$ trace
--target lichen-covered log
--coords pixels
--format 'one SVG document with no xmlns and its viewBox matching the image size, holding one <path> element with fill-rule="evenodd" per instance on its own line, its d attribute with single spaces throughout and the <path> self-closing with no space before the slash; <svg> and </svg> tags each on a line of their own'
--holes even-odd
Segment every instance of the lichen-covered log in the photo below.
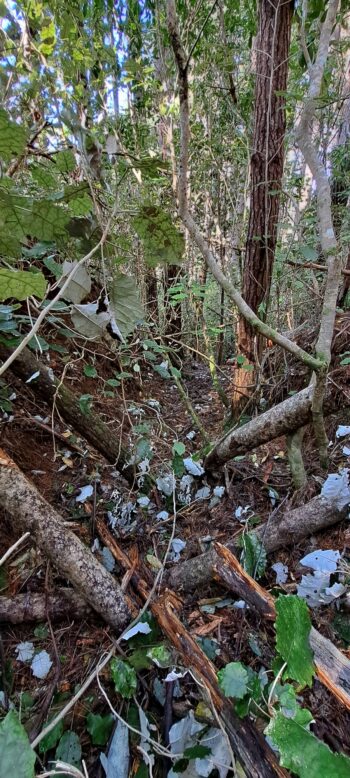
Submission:
<svg viewBox="0 0 350 778">
<path fill-rule="evenodd" d="M 0 596 L 0 622 L 5 622 L 11 624 L 21 624 L 25 622 L 41 622 L 46 620 L 48 616 L 53 621 L 57 621 L 68 618 L 71 619 L 81 619 L 91 616 L 92 611 L 87 602 L 72 589 L 62 587 L 55 591 L 47 594 L 43 593 L 30 592 L 18 594 L 13 597 Z"/>
<path fill-rule="evenodd" d="M 11 370 L 18 376 L 25 381 L 35 374 L 39 374 L 30 382 L 31 389 L 49 403 L 55 402 L 55 406 L 60 415 L 111 463 L 115 465 L 129 482 L 134 482 L 134 469 L 126 464 L 130 459 L 128 453 L 122 445 L 119 436 L 102 420 L 100 416 L 91 409 L 88 413 L 83 412 L 79 405 L 78 399 L 70 389 L 54 375 L 52 369 L 39 360 L 26 348 L 20 353 L 11 366 Z M 4 346 L 0 344 L 0 359 L 6 359 L 9 352 Z"/>
<path fill-rule="evenodd" d="M 113 627 L 120 630 L 133 618 L 133 607 L 112 575 L 105 569 L 91 552 L 63 522 L 60 516 L 40 494 L 36 488 L 24 475 L 4 451 L 0 448 L 0 507 L 4 509 L 10 517 L 13 530 L 21 533 L 29 531 L 33 540 L 44 555 L 48 558 L 63 577 L 69 580 L 77 592 L 81 594 L 94 610 L 98 613 Z"/>
<path fill-rule="evenodd" d="M 220 468 L 229 460 L 246 453 L 280 436 L 293 432 L 312 421 L 312 415 L 311 411 L 313 387 L 311 385 L 300 392 L 290 397 L 244 425 L 231 431 L 221 438 L 207 456 L 204 464 L 207 471 L 214 471 Z M 340 400 L 334 387 L 328 386 L 324 406 L 324 413 L 330 413 L 338 408 Z M 350 405 L 350 397 L 344 394 L 341 401 L 343 405 Z"/>
<path fill-rule="evenodd" d="M 283 514 L 276 514 L 255 531 L 268 553 L 297 542 L 304 538 L 333 525 L 343 519 L 348 509 L 348 505 L 339 505 L 336 500 L 331 501 L 320 495 L 310 500 L 307 504 Z M 177 565 L 170 570 L 167 580 L 169 587 L 175 590 L 191 591 L 204 585 L 214 577 L 215 567 L 220 561 L 214 547 L 207 552 Z M 232 551 L 237 550 L 237 541 L 227 543 L 227 547 Z"/>
</svg>

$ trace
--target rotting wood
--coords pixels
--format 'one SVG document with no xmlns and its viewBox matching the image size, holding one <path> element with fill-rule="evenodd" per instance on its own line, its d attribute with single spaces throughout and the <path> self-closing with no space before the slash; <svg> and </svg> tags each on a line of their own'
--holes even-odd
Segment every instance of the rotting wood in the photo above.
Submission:
<svg viewBox="0 0 350 778">
<path fill-rule="evenodd" d="M 244 599 L 252 609 L 264 617 L 275 619 L 276 613 L 274 600 L 269 593 L 256 583 L 254 579 L 246 573 L 232 553 L 227 548 L 216 542 L 215 549 L 218 559 L 215 565 L 214 577 L 227 588 Z M 346 708 L 350 711 L 350 660 L 327 639 L 320 634 L 316 629 L 312 628 L 310 635 L 310 644 L 314 654 L 314 660 L 318 678 Z M 231 567 L 232 575 L 228 575 Z"/>
<path fill-rule="evenodd" d="M 36 488 L 25 476 L 4 451 L 0 448 L 0 505 L 8 514 L 11 519 L 12 530 L 20 532 L 30 531 L 31 537 L 37 546 L 59 571 L 61 576 L 67 578 L 72 584 L 77 592 L 81 594 L 96 612 L 100 614 L 109 624 L 118 630 L 122 629 L 135 615 L 135 608 L 129 599 L 125 596 L 117 582 L 89 550 L 63 522 L 61 517 L 40 494 Z"/>
<path fill-rule="evenodd" d="M 29 592 L 18 594 L 12 597 L 0 596 L 0 622 L 12 624 L 21 624 L 27 622 L 41 622 L 46 620 L 48 615 L 52 621 L 58 621 L 64 619 L 79 619 L 91 617 L 92 613 L 91 609 L 85 599 L 77 594 L 73 589 L 60 587 L 55 591 L 47 594 L 43 593 Z"/>
<path fill-rule="evenodd" d="M 30 384 L 32 390 L 50 403 L 54 402 L 56 408 L 60 415 L 98 451 L 122 473 L 129 483 L 133 483 L 135 479 L 134 468 L 128 464 L 130 457 L 127 451 L 122 445 L 117 433 L 110 429 L 100 416 L 91 409 L 88 413 L 83 413 L 79 405 L 78 398 L 69 388 L 54 375 L 52 369 L 36 358 L 29 349 L 25 348 L 12 363 L 11 370 L 25 382 L 34 374 L 38 373 L 37 377 L 32 380 Z M 0 358 L 5 360 L 8 355 L 8 350 L 0 343 Z"/>
<path fill-rule="evenodd" d="M 266 551 L 270 553 L 278 549 L 298 542 L 306 537 L 330 527 L 343 519 L 346 514 L 348 505 L 341 509 L 333 502 L 320 495 L 315 497 L 303 506 L 271 517 L 266 523 L 255 529 L 255 533 L 263 544 Z M 167 577 L 167 585 L 176 591 L 191 591 L 206 584 L 214 575 L 214 566 L 218 562 L 216 549 L 212 547 L 209 551 L 178 564 L 171 569 Z M 237 549 L 237 540 L 227 542 L 226 547 L 233 552 Z"/>
<path fill-rule="evenodd" d="M 313 388 L 311 385 L 288 398 L 246 424 L 227 433 L 219 440 L 208 454 L 203 465 L 207 471 L 214 471 L 221 468 L 223 464 L 237 456 L 240 456 L 280 436 L 293 432 L 312 421 L 312 404 Z M 331 413 L 339 407 L 339 398 L 335 395 L 334 386 L 328 385 L 325 397 L 324 410 L 325 415 Z M 344 393 L 342 397 L 342 405 L 350 405 L 350 398 Z"/>
<path fill-rule="evenodd" d="M 164 632 L 178 651 L 184 664 L 194 671 L 205 690 L 209 691 L 211 700 L 220 714 L 233 750 L 238 759 L 242 763 L 247 778 L 286 778 L 289 774 L 280 767 L 274 754 L 266 742 L 249 719 L 240 719 L 234 713 L 232 704 L 222 693 L 218 685 L 214 666 L 187 631 L 175 614 L 174 609 L 181 605 L 179 598 L 172 591 L 167 591 L 155 601 L 150 601 L 150 609 Z M 132 570 L 131 581 L 144 600 L 148 598 L 151 586 L 152 577 L 141 563 L 137 571 L 128 555 L 124 553 L 107 528 L 99 520 L 98 525 L 98 532 L 118 563 L 126 570 Z"/>
</svg>

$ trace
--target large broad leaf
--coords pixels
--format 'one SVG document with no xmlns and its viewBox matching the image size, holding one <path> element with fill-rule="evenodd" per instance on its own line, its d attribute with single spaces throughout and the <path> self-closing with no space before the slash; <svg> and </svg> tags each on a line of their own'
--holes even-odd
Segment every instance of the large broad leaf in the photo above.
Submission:
<svg viewBox="0 0 350 778">
<path fill-rule="evenodd" d="M 74 276 L 68 285 L 64 292 L 64 299 L 76 304 L 78 304 L 91 292 L 91 278 L 84 265 L 80 265 L 76 271 Z M 72 262 L 64 261 L 62 269 L 62 276 L 60 282 L 60 287 L 62 285 L 72 270 L 74 266 L 78 264 L 77 262 Z"/>
<path fill-rule="evenodd" d="M 113 715 L 109 714 L 103 716 L 89 712 L 86 718 L 86 727 L 91 737 L 93 744 L 102 746 L 106 744 L 109 738 L 115 720 Z"/>
<path fill-rule="evenodd" d="M 92 209 L 93 205 L 88 184 L 85 182 L 80 182 L 82 183 L 66 186 L 64 192 L 64 201 L 69 204 L 69 212 L 71 216 L 81 217 L 90 213 Z"/>
<path fill-rule="evenodd" d="M 145 315 L 140 301 L 136 283 L 132 277 L 119 273 L 114 277 L 110 291 L 110 306 L 118 326 L 124 338 L 125 338 L 131 333 L 138 322 L 143 320 Z"/>
<path fill-rule="evenodd" d="M 55 159 L 56 169 L 61 173 L 66 174 L 73 171 L 76 167 L 76 162 L 73 151 L 69 150 L 64 150 L 57 153 L 54 158 Z"/>
<path fill-rule="evenodd" d="M 279 749 L 281 765 L 290 770 L 301 778 L 350 778 L 350 759 L 342 754 L 333 753 L 324 743 L 316 738 L 313 734 L 306 730 L 292 719 L 285 717 L 279 712 L 270 722 L 265 732 L 271 739 L 274 745 Z"/>
<path fill-rule="evenodd" d="M 73 731 L 67 731 L 62 736 L 56 749 L 55 755 L 55 759 L 63 762 L 68 765 L 72 765 L 79 768 L 81 763 L 81 757 L 82 751 L 79 736 Z M 65 773 L 61 778 L 68 778 Z"/>
<path fill-rule="evenodd" d="M 65 228 L 68 221 L 68 215 L 60 206 L 49 200 L 41 200 L 37 201 L 27 197 L 21 197 L 9 192 L 2 192 L 0 196 L 0 219 L 2 223 L 1 232 L 7 231 L 12 236 L 22 240 L 26 239 L 28 235 L 42 241 L 52 241 L 66 232 Z"/>
<path fill-rule="evenodd" d="M 8 259 L 16 259 L 20 258 L 21 254 L 21 244 L 19 240 L 14 236 L 7 234 L 2 228 L 0 236 L 0 255 Z"/>
<path fill-rule="evenodd" d="M 242 545 L 243 547 L 241 557 L 241 561 L 246 572 L 255 579 L 259 579 L 264 574 L 266 566 L 266 551 L 262 543 L 254 532 L 251 532 L 242 536 Z"/>
<path fill-rule="evenodd" d="M 311 621 L 308 608 L 304 600 L 294 595 L 280 595 L 276 602 L 277 617 L 275 622 L 276 636 L 276 648 L 283 660 L 287 663 L 286 676 L 303 685 L 311 685 L 314 673 L 313 654 L 309 644 L 309 638 L 311 627 Z"/>
<path fill-rule="evenodd" d="M 5 268 L 0 268 L 0 300 L 5 300 L 9 298 L 13 298 L 19 300 L 23 300 L 34 294 L 38 299 L 42 299 L 45 295 L 47 283 L 44 276 L 41 272 L 36 273 L 29 271 L 14 270 Z"/>
<path fill-rule="evenodd" d="M 10 711 L 0 724 L 0 776 L 6 778 L 14 775 L 18 778 L 34 778 L 34 765 L 37 758 L 30 745 L 27 733 L 22 725 L 19 721 L 17 715 L 14 711 Z"/>
<path fill-rule="evenodd" d="M 20 155 L 24 150 L 27 138 L 27 134 L 24 127 L 12 121 L 6 111 L 2 107 L 0 110 L 0 156 L 6 160 L 11 159 L 11 157 Z"/>
<path fill-rule="evenodd" d="M 155 266 L 160 263 L 175 264 L 181 263 L 185 246 L 183 235 L 177 229 L 168 213 L 167 213 L 156 205 L 146 204 L 141 207 L 137 216 L 134 220 L 134 226 L 137 233 L 143 244 L 146 263 L 151 266 Z"/>
</svg>

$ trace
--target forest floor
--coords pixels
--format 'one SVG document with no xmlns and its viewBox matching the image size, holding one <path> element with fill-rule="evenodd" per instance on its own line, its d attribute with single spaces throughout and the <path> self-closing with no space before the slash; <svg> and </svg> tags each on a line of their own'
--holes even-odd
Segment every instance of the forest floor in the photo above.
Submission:
<svg viewBox="0 0 350 778">
<path fill-rule="evenodd" d="M 47 500 L 91 548 L 98 537 L 96 519 L 106 519 L 116 502 L 134 503 L 132 515 L 116 522 L 114 532 L 125 552 L 136 548 L 145 564 L 154 574 L 169 542 L 173 516 L 169 502 L 155 486 L 149 495 L 151 506 L 143 507 L 137 503 L 143 487 L 132 492 L 123 478 L 56 415 L 53 421 L 50 407 L 36 396 L 29 383 L 24 384 L 10 373 L 9 386 L 16 395 L 11 416 L 0 421 L 1 445 Z M 284 437 L 228 464 L 222 482 L 226 493 L 218 500 L 196 498 L 177 510 L 175 535 L 186 544 L 181 552 L 181 562 L 206 550 L 211 539 L 224 543 L 241 533 L 248 516 L 250 527 L 263 523 L 280 504 L 282 510 L 303 504 L 318 493 L 325 476 L 319 467 L 312 434 L 305 436 L 305 459 L 308 475 L 307 489 L 293 497 Z M 52 634 L 46 624 L 2 625 L 3 656 L 1 662 L 11 701 L 21 702 L 23 720 L 30 730 L 33 715 L 45 710 L 42 724 L 70 698 L 111 644 L 111 630 L 96 616 L 76 621 L 69 616 L 54 625 Z M 92 395 L 94 408 L 124 440 L 129 440 L 131 427 L 137 425 L 136 441 L 146 434 L 153 452 L 151 472 L 160 476 L 169 470 L 175 440 L 185 443 L 187 457 L 200 449 L 200 439 L 172 380 L 165 380 L 148 368 L 123 383 L 123 390 L 111 396 L 104 396 L 105 381 L 113 377 L 113 365 L 101 352 L 96 359 L 98 378 L 84 376 L 82 361 L 72 359 L 65 371 L 65 381 L 79 396 Z M 193 638 L 209 640 L 218 670 L 228 662 L 240 660 L 257 670 L 271 664 L 275 640 L 273 626 L 246 608 L 235 608 L 235 600 L 223 587 L 208 581 L 207 588 L 184 595 L 181 618 Z M 270 555 L 261 583 L 269 592 L 295 593 L 304 570 L 299 559 L 314 549 L 331 549 L 350 553 L 350 527 L 346 520 L 331 529 Z M 29 541 L 1 568 L 1 594 L 12 597 L 24 591 L 46 593 L 65 583 Z M 302 692 L 303 699 L 314 715 L 313 731 L 334 749 L 350 754 L 350 714 L 316 678 L 312 688 Z M 207 365 L 191 360 L 184 365 L 182 376 L 190 399 L 212 442 L 223 433 L 224 408 L 213 388 Z M 101 746 L 93 745 L 86 729 L 86 713 L 105 714 L 109 710 L 95 682 L 67 717 L 65 724 L 79 734 L 88 773 L 95 778 L 105 775 L 99 760 Z M 311 610 L 313 625 L 350 656 L 350 617 L 334 604 Z M 27 641 L 50 654 L 58 680 L 50 695 L 50 677 L 39 680 L 33 676 L 29 664 L 16 660 L 16 645 Z M 156 678 L 162 680 L 167 671 L 151 665 L 141 670 L 143 683 L 139 701 L 149 717 L 161 728 L 164 710 L 155 691 Z M 180 719 L 202 699 L 197 686 L 188 674 L 181 682 L 180 696 L 173 702 L 173 716 Z M 341 439 L 332 446 L 329 473 L 349 464 Z M 16 539 L 8 521 L 1 515 L 0 557 Z M 333 442 L 338 425 L 350 423 L 342 411 L 327 419 L 328 434 Z M 272 564 L 280 561 L 288 568 L 287 581 L 277 586 Z M 100 673 L 112 701 L 117 705 L 107 670 Z M 60 355 L 53 354 L 51 364 L 58 377 L 64 368 Z M 92 486 L 92 493 L 81 502 L 76 499 L 84 486 Z M 135 775 L 141 761 L 136 750 L 130 774 Z M 166 510 L 171 514 L 165 521 L 157 518 L 157 513 Z M 118 709 L 127 717 L 128 701 Z M 208 484 L 203 477 L 198 479 L 198 489 Z M 54 752 L 49 750 L 43 757 L 45 765 Z M 102 543 L 97 547 L 95 552 L 102 558 Z"/>
</svg>

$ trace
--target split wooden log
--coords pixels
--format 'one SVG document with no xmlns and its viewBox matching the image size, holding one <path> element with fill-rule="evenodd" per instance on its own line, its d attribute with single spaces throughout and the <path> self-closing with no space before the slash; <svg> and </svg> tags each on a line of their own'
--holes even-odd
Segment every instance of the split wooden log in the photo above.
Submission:
<svg viewBox="0 0 350 778">
<path fill-rule="evenodd" d="M 92 611 L 87 602 L 72 589 L 61 587 L 57 591 L 46 594 L 29 592 L 16 595 L 13 597 L 0 596 L 0 622 L 12 624 L 21 624 L 27 622 L 41 622 L 46 620 L 48 615 L 52 621 L 59 621 L 63 619 L 83 619 L 91 616 Z"/>
<path fill-rule="evenodd" d="M 0 448 L 0 505 L 9 515 L 13 529 L 21 533 L 28 530 L 36 545 L 58 570 L 60 574 L 71 582 L 77 592 L 81 594 L 94 610 L 102 616 L 106 622 L 120 631 L 135 616 L 135 609 L 114 578 L 70 529 L 64 526 L 59 513 L 52 508 L 4 451 Z"/>
<path fill-rule="evenodd" d="M 128 452 L 122 445 L 118 435 L 103 421 L 99 415 L 92 410 L 83 413 L 79 405 L 78 399 L 72 391 L 54 375 L 50 367 L 37 359 L 29 349 L 25 348 L 18 356 L 12 364 L 11 369 L 13 373 L 25 381 L 35 374 L 39 374 L 30 382 L 31 389 L 50 404 L 54 402 L 59 414 L 97 450 L 110 462 L 116 466 L 129 483 L 133 483 L 135 479 L 134 468 L 127 464 L 130 460 Z M 0 343 L 0 358 L 5 360 L 10 352 Z"/>
<path fill-rule="evenodd" d="M 255 531 L 264 546 L 265 550 L 270 553 L 278 549 L 298 542 L 304 538 L 332 526 L 343 519 L 347 512 L 349 503 L 343 505 L 319 495 L 315 497 L 306 504 L 281 515 L 277 513 L 263 525 Z M 170 588 L 176 591 L 192 591 L 204 585 L 214 577 L 217 560 L 217 554 L 213 546 L 209 551 L 179 564 L 173 567 L 168 574 L 167 583 Z M 237 540 L 226 544 L 227 548 L 232 551 L 237 550 Z"/>
<path fill-rule="evenodd" d="M 275 755 L 269 747 L 267 743 L 249 719 L 241 719 L 234 713 L 232 704 L 223 694 L 218 686 L 215 667 L 189 634 L 174 612 L 174 606 L 178 606 L 180 602 L 174 593 L 168 591 L 156 601 L 150 601 L 150 608 L 166 636 L 178 651 L 182 662 L 197 676 L 202 689 L 221 716 L 233 751 L 244 768 L 245 775 L 249 778 L 286 778 L 289 774 L 279 765 Z M 145 601 L 149 598 L 151 578 L 149 572 L 139 563 L 136 567 L 120 547 L 103 522 L 98 521 L 99 534 L 115 558 L 131 575 L 131 581 Z"/>
<path fill-rule="evenodd" d="M 206 471 L 214 471 L 221 468 L 226 462 L 233 458 L 244 454 L 280 436 L 291 433 L 304 426 L 312 421 L 312 396 L 313 388 L 311 385 L 290 397 L 244 425 L 229 432 L 220 439 L 206 457 L 204 464 Z M 334 386 L 328 384 L 324 406 L 324 413 L 328 414 L 339 408 L 339 400 L 336 396 Z M 342 405 L 350 405 L 350 398 L 345 393 L 342 397 Z"/>
<path fill-rule="evenodd" d="M 262 616 L 275 620 L 276 612 L 274 598 L 250 576 L 245 572 L 234 555 L 223 545 L 216 543 L 215 548 L 217 559 L 215 563 L 214 576 L 216 580 L 220 582 L 229 590 L 243 598 L 253 610 Z M 310 636 L 310 644 L 314 654 L 314 661 L 319 679 L 332 693 L 342 703 L 350 710 L 350 661 L 343 653 L 336 648 L 331 641 L 323 637 L 316 629 L 312 628 Z"/>
</svg>

